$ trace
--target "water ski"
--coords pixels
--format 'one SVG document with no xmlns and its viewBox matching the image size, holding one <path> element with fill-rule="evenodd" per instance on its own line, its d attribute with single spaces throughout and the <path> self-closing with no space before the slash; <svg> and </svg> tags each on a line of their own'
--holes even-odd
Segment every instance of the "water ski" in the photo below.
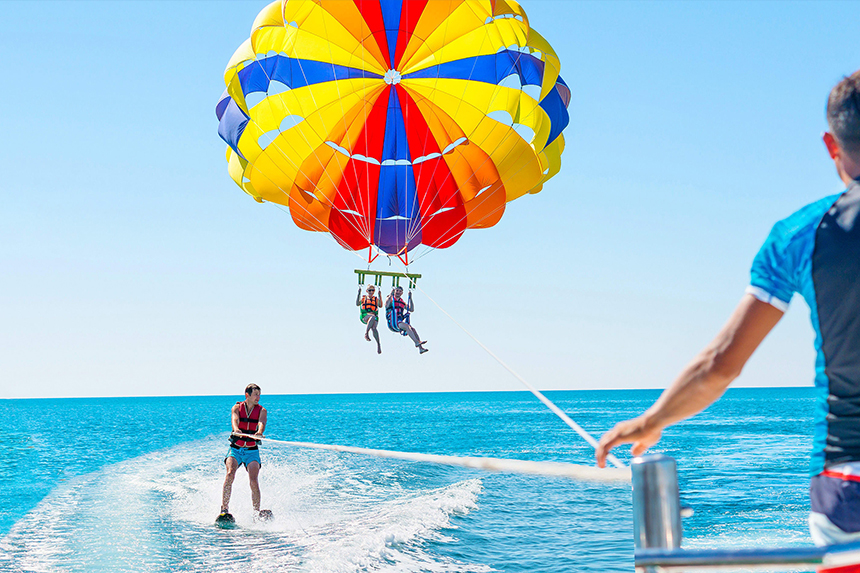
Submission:
<svg viewBox="0 0 860 573">
<path fill-rule="evenodd" d="M 269 521 L 274 518 L 272 510 L 260 510 L 256 516 L 256 519 L 260 521 Z"/>
<path fill-rule="evenodd" d="M 225 529 L 233 529 L 237 527 L 235 519 L 229 512 L 224 512 L 219 514 L 215 521 L 215 525 L 220 528 Z"/>
</svg>

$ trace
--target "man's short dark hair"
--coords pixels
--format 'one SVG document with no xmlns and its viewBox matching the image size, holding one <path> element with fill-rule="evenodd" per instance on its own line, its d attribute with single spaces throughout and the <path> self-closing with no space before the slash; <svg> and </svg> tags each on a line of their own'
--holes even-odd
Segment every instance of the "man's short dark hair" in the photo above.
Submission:
<svg viewBox="0 0 860 573">
<path fill-rule="evenodd" d="M 255 390 L 257 391 L 261 391 L 260 387 L 256 384 L 251 384 L 247 385 L 245 389 L 245 395 L 249 395 L 248 396 L 252 395 Z"/>
<path fill-rule="evenodd" d="M 860 151 L 860 69 L 851 75 L 846 77 L 835 86 L 830 93 L 827 106 L 827 118 L 830 130 L 832 134 L 843 149 L 849 153 L 855 153 Z"/>
</svg>

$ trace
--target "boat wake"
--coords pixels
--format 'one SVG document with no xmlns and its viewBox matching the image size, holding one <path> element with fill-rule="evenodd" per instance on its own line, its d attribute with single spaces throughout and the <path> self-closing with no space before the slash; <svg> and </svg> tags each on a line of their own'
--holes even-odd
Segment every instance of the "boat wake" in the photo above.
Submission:
<svg viewBox="0 0 860 573">
<path fill-rule="evenodd" d="M 391 462 L 325 452 L 276 448 L 265 450 L 260 480 L 264 507 L 273 510 L 275 519 L 261 524 L 253 520 L 246 472 L 240 468 L 234 484 L 231 508 L 239 529 L 222 531 L 213 525 L 220 503 L 225 447 L 223 437 L 183 444 L 119 463 L 70 481 L 56 489 L 0 539 L 0 569 L 31 572 L 138 571 L 186 571 L 241 572 L 298 571 L 306 572 L 403 571 L 490 572 L 485 565 L 459 562 L 434 551 L 434 546 L 454 541 L 451 518 L 474 510 L 482 488 L 480 480 L 469 479 L 441 487 L 415 487 L 413 479 Z"/>
</svg>

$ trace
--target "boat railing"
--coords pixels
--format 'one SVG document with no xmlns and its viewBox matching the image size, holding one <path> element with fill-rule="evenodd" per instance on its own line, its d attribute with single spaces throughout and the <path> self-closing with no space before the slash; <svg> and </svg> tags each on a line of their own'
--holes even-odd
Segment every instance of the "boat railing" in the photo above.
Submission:
<svg viewBox="0 0 860 573">
<path fill-rule="evenodd" d="M 690 510 L 681 506 L 675 459 L 664 455 L 656 454 L 635 458 L 631 465 L 632 473 L 635 552 L 634 556 L 636 571 L 643 573 L 659 573 L 676 571 L 809 571 L 814 570 L 847 573 L 850 566 L 860 564 L 860 542 L 822 547 L 733 548 L 707 549 L 682 549 L 682 517 L 691 514 Z"/>
</svg>

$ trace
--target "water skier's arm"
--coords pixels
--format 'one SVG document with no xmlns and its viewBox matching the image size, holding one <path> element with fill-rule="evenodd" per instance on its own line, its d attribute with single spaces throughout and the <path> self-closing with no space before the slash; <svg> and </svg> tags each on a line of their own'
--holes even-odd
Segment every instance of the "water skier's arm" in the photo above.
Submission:
<svg viewBox="0 0 860 573">
<path fill-rule="evenodd" d="M 358 289 L 358 292 L 356 300 L 356 306 L 360 306 L 361 304 L 361 293 L 362 291 L 360 286 Z"/>
<path fill-rule="evenodd" d="M 733 380 L 738 377 L 747 361 L 766 336 L 779 321 L 784 313 L 770 304 L 765 303 L 748 294 L 744 296 L 726 324 L 712 342 L 696 356 L 650 408 L 639 417 L 619 423 L 602 437 L 596 452 L 598 466 L 604 467 L 607 452 L 617 445 L 623 443 L 633 443 L 631 450 L 632 455 L 640 455 L 660 439 L 662 430 L 666 427 L 700 412 L 719 398 Z"/>
<path fill-rule="evenodd" d="M 231 417 L 232 433 L 242 433 L 239 427 L 239 408 L 241 404 L 235 404 L 231 410 Z"/>
<path fill-rule="evenodd" d="M 256 435 L 262 437 L 264 433 L 265 428 L 267 421 L 267 412 L 265 408 L 261 408 L 261 410 L 257 428 Z"/>
</svg>

